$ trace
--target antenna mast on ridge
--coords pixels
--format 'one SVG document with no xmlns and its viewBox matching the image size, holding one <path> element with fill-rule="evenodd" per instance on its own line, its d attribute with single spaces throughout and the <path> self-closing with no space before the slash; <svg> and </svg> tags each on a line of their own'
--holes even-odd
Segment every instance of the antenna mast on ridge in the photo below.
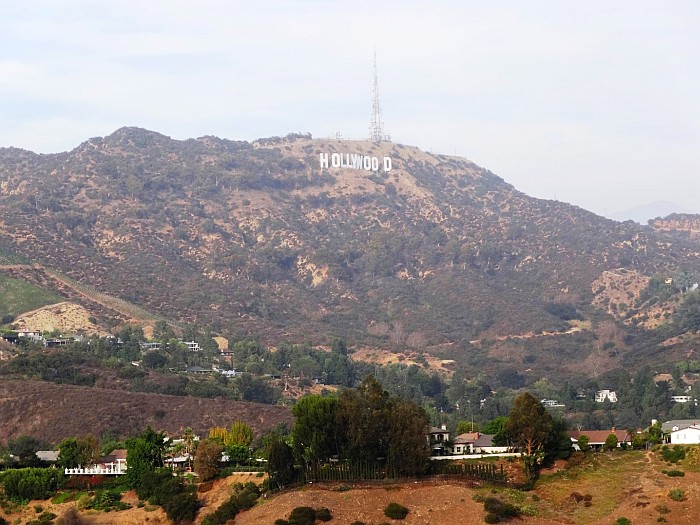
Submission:
<svg viewBox="0 0 700 525">
<path fill-rule="evenodd" d="M 374 79 L 372 105 L 372 115 L 369 128 L 369 139 L 373 141 L 390 141 L 390 136 L 384 133 L 384 126 L 379 98 L 376 50 L 374 52 Z"/>
</svg>

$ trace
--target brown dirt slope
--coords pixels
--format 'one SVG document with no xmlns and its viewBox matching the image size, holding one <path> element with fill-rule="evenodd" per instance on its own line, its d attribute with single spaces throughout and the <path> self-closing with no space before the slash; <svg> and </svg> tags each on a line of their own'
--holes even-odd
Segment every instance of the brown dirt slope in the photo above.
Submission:
<svg viewBox="0 0 700 525">
<path fill-rule="evenodd" d="M 291 424 L 291 414 L 288 408 L 220 399 L 207 399 L 132 392 L 98 388 L 82 387 L 27 380 L 3 380 L 0 385 L 0 443 L 24 434 L 55 443 L 67 437 L 81 435 L 89 432 L 98 436 L 111 429 L 122 435 L 134 435 L 149 426 L 173 434 L 189 426 L 199 434 L 206 434 L 212 426 L 227 426 L 237 419 L 241 419 L 250 425 L 256 434 L 267 431 L 280 422 Z"/>
</svg>

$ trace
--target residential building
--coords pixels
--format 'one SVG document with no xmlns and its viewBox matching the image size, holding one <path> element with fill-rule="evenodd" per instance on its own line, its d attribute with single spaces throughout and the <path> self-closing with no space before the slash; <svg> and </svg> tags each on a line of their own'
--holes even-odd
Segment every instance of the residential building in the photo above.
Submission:
<svg viewBox="0 0 700 525">
<path fill-rule="evenodd" d="M 543 399 L 542 398 L 541 403 L 544 407 L 554 408 L 565 407 L 565 405 L 557 400 L 549 399 Z"/>
<path fill-rule="evenodd" d="M 95 465 L 85 467 L 71 468 L 66 468 L 63 472 L 67 475 L 120 475 L 125 474 L 127 467 L 127 449 L 114 449 L 109 455 L 101 457 Z"/>
<path fill-rule="evenodd" d="M 682 395 L 677 395 L 675 396 L 671 396 L 671 400 L 674 402 L 681 403 L 685 403 L 689 402 L 694 401 L 693 397 L 692 396 Z"/>
<path fill-rule="evenodd" d="M 477 432 L 472 432 L 459 435 L 455 438 L 453 446 L 453 452 L 458 455 L 465 454 L 478 454 L 501 453 L 508 452 L 509 448 L 506 446 L 494 446 L 493 441 L 494 435 L 484 434 Z"/>
<path fill-rule="evenodd" d="M 613 434 L 618 438 L 618 447 L 623 445 L 621 444 L 631 445 L 634 435 L 626 430 L 619 430 L 614 427 L 610 430 L 582 430 L 568 431 L 567 433 L 571 439 L 573 446 L 576 450 L 579 450 L 578 443 L 579 436 L 586 435 L 589 439 L 588 445 L 595 450 L 601 449 L 610 435 Z"/>
<path fill-rule="evenodd" d="M 674 431 L 683 429 L 687 428 L 691 426 L 700 424 L 700 418 L 693 419 L 671 420 L 662 423 L 662 432 L 665 434 L 669 434 Z"/>
<path fill-rule="evenodd" d="M 606 400 L 612 403 L 616 403 L 618 399 L 615 391 L 604 389 L 605 390 L 600 390 L 596 392 L 595 397 L 595 401 L 601 403 L 606 401 Z"/>
<path fill-rule="evenodd" d="M 427 437 L 431 450 L 431 455 L 441 456 L 451 454 L 451 449 L 449 441 L 449 432 L 444 424 L 439 427 L 431 427 Z"/>
<path fill-rule="evenodd" d="M 188 350 L 189 351 L 194 352 L 198 352 L 200 351 L 200 347 L 198 343 L 194 341 L 181 341 L 181 343 L 187 346 Z"/>
<path fill-rule="evenodd" d="M 670 443 L 674 445 L 676 444 L 681 445 L 700 444 L 700 425 L 692 425 L 685 428 L 673 431 L 670 434 Z"/>
</svg>

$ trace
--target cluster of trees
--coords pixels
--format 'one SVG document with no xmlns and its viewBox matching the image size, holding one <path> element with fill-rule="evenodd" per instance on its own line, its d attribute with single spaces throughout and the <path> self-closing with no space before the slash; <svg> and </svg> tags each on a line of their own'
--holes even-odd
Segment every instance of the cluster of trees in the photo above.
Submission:
<svg viewBox="0 0 700 525">
<path fill-rule="evenodd" d="M 426 437 L 430 420 L 423 409 L 414 403 L 388 394 L 374 377 L 368 376 L 357 389 L 344 390 L 338 397 L 306 396 L 298 401 L 293 410 L 295 421 L 288 444 L 278 439 L 272 441 L 270 446 L 269 465 L 270 473 L 276 484 L 284 484 L 294 477 L 294 465 L 303 468 L 315 463 L 324 463 L 333 459 L 361 463 L 374 463 L 380 460 L 385 461 L 403 475 L 409 476 L 424 473 L 428 467 L 429 449 Z"/>
</svg>

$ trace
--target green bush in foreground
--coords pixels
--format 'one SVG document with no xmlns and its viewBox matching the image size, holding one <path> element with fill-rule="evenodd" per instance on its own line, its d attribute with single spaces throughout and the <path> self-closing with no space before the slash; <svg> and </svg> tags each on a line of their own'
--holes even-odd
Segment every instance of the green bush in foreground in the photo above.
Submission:
<svg viewBox="0 0 700 525">
<path fill-rule="evenodd" d="M 615 525 L 631 525 L 631 521 L 628 518 L 624 517 L 620 517 L 615 521 Z"/>
<path fill-rule="evenodd" d="M 314 525 L 316 517 L 316 513 L 314 509 L 306 506 L 298 507 L 294 508 L 289 516 L 288 521 L 289 525 Z"/>
<path fill-rule="evenodd" d="M 36 499 L 48 499 L 53 496 L 64 476 L 58 469 L 31 468 L 25 468 L 21 469 L 13 469 L 5 471 L 0 477 L 0 482 L 3 485 L 5 494 L 9 499 L 16 501 L 20 501 Z"/>
<path fill-rule="evenodd" d="M 322 508 L 316 509 L 315 514 L 316 520 L 322 521 L 325 522 L 329 521 L 332 519 L 332 515 L 329 509 L 324 507 Z"/>
<path fill-rule="evenodd" d="M 222 525 L 228 521 L 233 519 L 241 510 L 245 510 L 251 508 L 255 505 L 260 494 L 259 487 L 251 482 L 249 482 L 244 485 L 239 483 L 234 486 L 234 494 L 213 513 L 206 516 L 202 522 L 202 525 Z"/>
<path fill-rule="evenodd" d="M 685 476 L 685 472 L 680 470 L 670 470 L 665 472 L 665 474 L 669 477 L 683 477 Z"/>
<path fill-rule="evenodd" d="M 384 510 L 384 514 L 388 517 L 394 519 L 404 519 L 407 515 L 409 513 L 409 509 L 395 502 L 391 502 Z"/>
<path fill-rule="evenodd" d="M 504 518 L 508 518 L 520 516 L 521 510 L 517 507 L 511 504 L 503 502 L 496 498 L 491 497 L 483 499 L 484 509 L 487 513 L 485 517 L 485 523 L 498 523 Z"/>
<path fill-rule="evenodd" d="M 192 522 L 195 518 L 200 505 L 199 501 L 194 494 L 185 492 L 178 494 L 170 499 L 163 507 L 168 517 L 175 523 L 188 522 Z"/>
<path fill-rule="evenodd" d="M 676 501 L 680 502 L 686 500 L 685 491 L 681 489 L 672 489 L 668 494 L 670 498 L 674 501 Z"/>
</svg>

